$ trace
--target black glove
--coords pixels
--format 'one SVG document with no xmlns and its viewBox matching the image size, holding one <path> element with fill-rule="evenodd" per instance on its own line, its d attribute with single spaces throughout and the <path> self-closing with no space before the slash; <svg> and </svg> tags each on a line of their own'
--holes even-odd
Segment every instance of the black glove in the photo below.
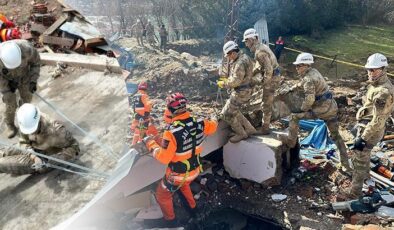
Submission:
<svg viewBox="0 0 394 230">
<path fill-rule="evenodd" d="M 10 89 L 11 92 L 14 93 L 15 93 L 17 88 L 18 88 L 18 83 L 13 81 L 9 81 L 8 85 Z"/>
<path fill-rule="evenodd" d="M 29 89 L 30 92 L 33 93 L 37 91 L 37 83 L 35 82 L 30 82 Z"/>
<path fill-rule="evenodd" d="M 360 137 L 356 137 L 355 141 L 354 139 L 353 149 L 361 151 L 363 151 L 363 149 L 364 149 L 366 145 L 366 141 L 364 140 Z"/>
</svg>

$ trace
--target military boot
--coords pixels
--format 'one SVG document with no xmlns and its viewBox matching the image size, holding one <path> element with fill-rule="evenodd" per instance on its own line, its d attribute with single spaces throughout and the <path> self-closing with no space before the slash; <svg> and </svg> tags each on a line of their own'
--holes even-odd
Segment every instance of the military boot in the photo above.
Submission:
<svg viewBox="0 0 394 230">
<path fill-rule="evenodd" d="M 10 124 L 5 125 L 7 126 L 7 129 L 6 134 L 7 138 L 11 139 L 11 138 L 15 137 L 18 131 L 16 127 L 14 126 L 16 125 Z"/>
<path fill-rule="evenodd" d="M 243 116 L 239 116 L 238 122 L 239 120 L 240 122 L 244 128 L 246 132 L 248 135 L 252 135 L 257 133 L 257 131 L 252 125 L 246 117 L 242 115 Z"/>
<path fill-rule="evenodd" d="M 236 143 L 241 141 L 242 140 L 247 138 L 248 136 L 248 135 L 242 125 L 237 121 L 231 125 L 232 130 L 235 132 L 235 135 L 228 140 L 232 143 Z"/>
<path fill-rule="evenodd" d="M 271 133 L 271 131 L 269 127 L 269 124 L 264 123 L 263 126 L 258 129 L 256 134 L 261 135 L 267 135 Z"/>
</svg>

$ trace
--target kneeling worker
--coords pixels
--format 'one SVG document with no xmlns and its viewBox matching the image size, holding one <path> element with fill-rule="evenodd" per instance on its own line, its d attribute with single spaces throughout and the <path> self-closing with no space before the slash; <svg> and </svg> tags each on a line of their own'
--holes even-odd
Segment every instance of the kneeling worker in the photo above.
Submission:
<svg viewBox="0 0 394 230">
<path fill-rule="evenodd" d="M 21 148 L 15 148 L 11 147 L 7 148 L 0 158 L 0 173 L 6 173 L 18 175 L 33 173 L 37 171 L 41 173 L 47 171 L 46 168 L 36 169 L 31 168 L 34 164 L 38 165 L 42 165 L 43 159 L 27 151 L 19 149 L 22 148 L 27 150 L 31 149 L 42 154 L 49 155 L 56 158 L 67 161 L 74 159 L 80 152 L 79 145 L 77 141 L 61 122 L 49 119 L 45 114 L 41 113 L 37 107 L 32 104 L 26 103 L 17 110 L 17 121 L 19 125 L 20 135 L 19 143 Z"/>
</svg>

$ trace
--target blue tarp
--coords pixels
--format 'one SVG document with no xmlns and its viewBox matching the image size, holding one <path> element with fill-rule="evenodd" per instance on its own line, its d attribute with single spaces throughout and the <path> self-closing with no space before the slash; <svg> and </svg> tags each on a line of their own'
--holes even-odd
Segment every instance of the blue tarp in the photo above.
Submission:
<svg viewBox="0 0 394 230">
<path fill-rule="evenodd" d="M 327 126 L 325 125 L 324 121 L 320 120 L 301 120 L 299 124 L 300 124 L 300 128 L 307 130 L 312 130 L 312 132 L 304 139 L 300 142 L 301 146 L 307 147 L 311 147 L 317 149 L 322 150 L 331 148 L 331 146 L 333 143 L 328 134 Z"/>
</svg>

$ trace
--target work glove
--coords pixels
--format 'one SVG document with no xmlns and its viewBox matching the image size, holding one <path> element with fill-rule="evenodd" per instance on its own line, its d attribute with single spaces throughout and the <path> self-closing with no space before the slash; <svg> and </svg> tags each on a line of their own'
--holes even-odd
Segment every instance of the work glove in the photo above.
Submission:
<svg viewBox="0 0 394 230">
<path fill-rule="evenodd" d="M 37 172 L 42 173 L 46 171 L 47 167 L 47 161 L 49 160 L 41 158 L 37 156 L 35 156 L 34 163 L 31 167 L 33 169 Z"/>
<path fill-rule="evenodd" d="M 366 145 L 366 141 L 361 138 L 362 137 L 357 137 L 354 141 L 353 148 L 351 149 L 360 150 L 358 151 L 363 151 L 363 149 L 364 149 Z"/>
<path fill-rule="evenodd" d="M 219 88 L 224 88 L 225 82 L 225 81 L 220 80 L 216 82 L 218 83 L 217 84 Z"/>
<path fill-rule="evenodd" d="M 29 90 L 31 93 L 35 93 L 37 90 L 37 83 L 35 82 L 30 82 L 29 89 Z"/>
<path fill-rule="evenodd" d="M 142 141 L 146 144 L 150 141 L 154 139 L 154 136 L 152 135 L 148 135 L 144 138 L 143 139 Z"/>
</svg>

